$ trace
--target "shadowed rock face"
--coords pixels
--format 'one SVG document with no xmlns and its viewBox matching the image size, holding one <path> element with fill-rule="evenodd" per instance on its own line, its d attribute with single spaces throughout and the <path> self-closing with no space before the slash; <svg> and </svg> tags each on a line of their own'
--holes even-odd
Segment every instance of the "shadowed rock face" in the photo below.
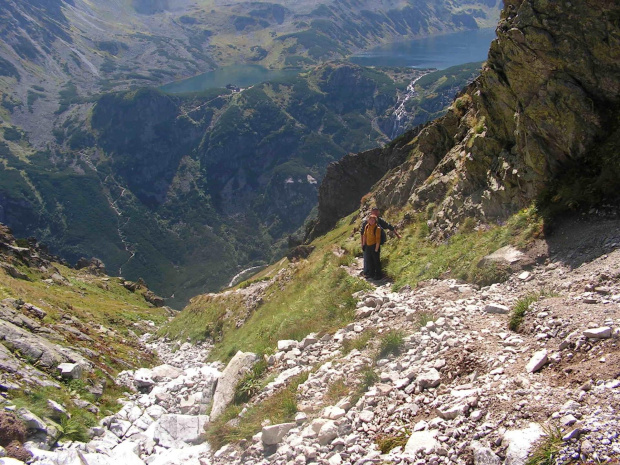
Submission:
<svg viewBox="0 0 620 465">
<path fill-rule="evenodd" d="M 319 212 L 317 220 L 309 234 L 312 238 L 328 232 L 335 224 L 338 219 L 349 214 L 359 206 L 360 200 L 384 174 L 385 172 L 402 164 L 406 159 L 410 149 L 408 142 L 420 132 L 422 125 L 406 134 L 383 149 L 375 149 L 355 154 L 348 154 L 339 161 L 329 164 L 326 173 L 319 189 Z"/>
<path fill-rule="evenodd" d="M 420 210 L 430 203 L 437 205 L 430 225 L 437 239 L 453 234 L 460 219 L 473 216 L 483 221 L 499 221 L 543 195 L 564 207 L 576 207 L 573 197 L 589 201 L 601 201 L 617 192 L 620 107 L 620 8 L 617 3 L 608 0 L 565 2 L 526 0 L 507 2 L 497 31 L 498 37 L 491 47 L 487 64 L 481 75 L 458 99 L 449 114 L 425 128 L 418 136 L 408 135 L 410 149 L 407 161 L 384 178 L 374 192 L 375 201 L 382 206 L 411 204 Z M 319 205 L 319 218 L 324 212 L 324 205 Z M 381 156 L 392 156 L 388 149 Z"/>
</svg>

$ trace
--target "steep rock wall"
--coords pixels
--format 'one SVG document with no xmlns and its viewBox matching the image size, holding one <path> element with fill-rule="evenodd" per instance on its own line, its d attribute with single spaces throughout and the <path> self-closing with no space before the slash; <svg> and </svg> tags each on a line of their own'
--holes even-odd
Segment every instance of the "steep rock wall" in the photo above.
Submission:
<svg viewBox="0 0 620 465">
<path fill-rule="evenodd" d="M 430 226 L 436 239 L 453 234 L 461 218 L 473 216 L 484 222 L 501 220 L 516 210 L 546 195 L 547 201 L 573 208 L 581 201 L 601 201 L 618 192 L 620 97 L 620 7 L 617 2 L 602 0 L 548 2 L 544 0 L 507 1 L 497 31 L 498 39 L 492 43 L 487 63 L 480 77 L 461 94 L 447 115 L 431 124 L 409 143 L 411 150 L 404 164 L 388 173 L 374 191 L 374 199 L 381 207 L 410 205 L 419 210 L 431 203 L 435 206 Z M 320 202 L 320 217 L 324 208 Z"/>
</svg>

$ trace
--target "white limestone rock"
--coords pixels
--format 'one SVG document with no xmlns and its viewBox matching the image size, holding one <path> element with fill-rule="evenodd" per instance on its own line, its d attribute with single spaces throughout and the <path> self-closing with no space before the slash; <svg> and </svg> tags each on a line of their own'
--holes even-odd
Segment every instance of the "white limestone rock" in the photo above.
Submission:
<svg viewBox="0 0 620 465">
<path fill-rule="evenodd" d="M 502 444 L 508 446 L 506 452 L 506 457 L 504 465 L 524 465 L 532 448 L 537 441 L 541 438 L 544 433 L 542 427 L 536 423 L 530 423 L 528 428 L 517 430 L 512 430 L 505 433 L 503 439 Z"/>
<path fill-rule="evenodd" d="M 525 368 L 528 373 L 534 373 L 540 370 L 548 361 L 548 354 L 546 348 L 535 353 L 527 364 Z"/>
<path fill-rule="evenodd" d="M 604 339 L 611 338 L 612 334 L 612 330 L 611 327 L 605 326 L 603 327 L 591 328 L 584 331 L 583 334 L 586 337 L 596 339 Z"/>
<path fill-rule="evenodd" d="M 57 368 L 60 374 L 63 378 L 74 379 L 81 379 L 83 372 L 83 368 L 80 364 L 74 363 L 60 363 Z"/>
<path fill-rule="evenodd" d="M 475 465 L 501 465 L 502 461 L 493 451 L 493 450 L 483 445 L 477 441 L 473 441 L 470 447 L 473 453 Z"/>
<path fill-rule="evenodd" d="M 326 445 L 332 442 L 338 435 L 338 428 L 333 420 L 327 420 L 320 429 L 318 433 L 318 441 L 320 445 Z"/>
<path fill-rule="evenodd" d="M 134 374 L 134 385 L 139 389 L 148 389 L 152 387 L 155 383 L 152 370 L 147 368 L 139 368 Z"/>
<path fill-rule="evenodd" d="M 323 418 L 329 419 L 332 420 L 337 420 L 340 418 L 344 417 L 346 413 L 344 409 L 335 406 L 332 406 L 325 408 L 323 412 Z"/>
<path fill-rule="evenodd" d="M 424 389 L 436 387 L 440 384 L 441 380 L 440 374 L 435 368 L 431 368 L 423 372 L 418 375 L 416 380 L 420 389 Z"/>
<path fill-rule="evenodd" d="M 159 366 L 155 367 L 151 370 L 152 378 L 155 382 L 160 382 L 166 379 L 175 379 L 186 373 L 183 370 L 167 364 L 164 364 Z"/>
<path fill-rule="evenodd" d="M 364 423 L 368 423 L 372 422 L 375 417 L 375 412 L 372 410 L 363 410 L 359 415 L 359 419 Z"/>
<path fill-rule="evenodd" d="M 278 351 L 281 351 L 286 352 L 295 348 L 298 348 L 299 344 L 299 342 L 295 340 L 281 340 L 277 342 Z"/>
<path fill-rule="evenodd" d="M 165 414 L 156 422 L 153 436 L 154 440 L 164 447 L 171 448 L 182 448 L 189 444 L 197 444 L 203 442 L 204 438 L 204 426 L 209 421 L 209 417 L 204 415 L 187 415 Z"/>
<path fill-rule="evenodd" d="M 222 373 L 219 379 L 213 398 L 213 404 L 211 412 L 211 418 L 215 419 L 221 415 L 228 404 L 233 400 L 235 389 L 238 383 L 252 367 L 256 362 L 258 358 L 256 354 L 252 353 L 246 353 L 239 351 L 233 358 Z"/>
<path fill-rule="evenodd" d="M 148 465 L 202 465 L 210 462 L 208 458 L 211 451 L 207 443 L 193 446 L 182 449 L 173 449 L 156 455 L 152 461 L 149 458 Z M 117 463 L 116 465 L 122 465 Z"/>
<path fill-rule="evenodd" d="M 485 313 L 498 314 L 507 314 L 511 311 L 510 310 L 509 308 L 503 305 L 494 303 L 490 303 L 492 304 L 487 304 L 484 308 Z"/>
<path fill-rule="evenodd" d="M 140 449 L 139 444 L 131 441 L 125 441 L 117 446 L 113 451 L 112 454 L 113 463 L 127 465 L 144 465 L 144 462 L 140 459 L 139 454 Z"/>
<path fill-rule="evenodd" d="M 266 426 L 262 428 L 262 434 L 261 438 L 264 445 L 274 445 L 280 443 L 282 439 L 290 430 L 297 425 L 294 423 L 285 423 L 281 424 L 273 425 Z"/>
<path fill-rule="evenodd" d="M 426 454 L 430 454 L 434 452 L 435 448 L 439 446 L 439 441 L 437 440 L 438 430 L 427 430 L 425 431 L 417 431 L 412 433 L 405 447 L 404 453 L 414 455 L 418 454 L 418 452 L 422 452 Z"/>
<path fill-rule="evenodd" d="M 458 404 L 460 405 L 448 406 L 442 406 L 437 408 L 437 412 L 440 417 L 445 420 L 452 420 L 464 415 L 468 412 L 469 408 L 468 404 Z"/>
</svg>

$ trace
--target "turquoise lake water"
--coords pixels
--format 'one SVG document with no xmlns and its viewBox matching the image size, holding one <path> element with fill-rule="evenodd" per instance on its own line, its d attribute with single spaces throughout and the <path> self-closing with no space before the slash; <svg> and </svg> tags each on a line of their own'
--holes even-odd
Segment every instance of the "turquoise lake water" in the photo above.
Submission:
<svg viewBox="0 0 620 465">
<path fill-rule="evenodd" d="M 486 60 L 490 43 L 495 37 L 495 29 L 480 29 L 390 44 L 353 56 L 348 60 L 353 63 L 365 66 L 405 67 L 444 69 L 459 64 Z M 246 87 L 270 80 L 285 78 L 297 74 L 298 70 L 271 70 L 256 64 L 237 64 L 228 66 L 187 79 L 167 84 L 161 87 L 163 91 L 171 93 L 183 93 L 198 92 L 213 88 L 222 88 L 229 84 L 241 87 Z"/>
<path fill-rule="evenodd" d="M 487 59 L 490 43 L 496 36 L 494 27 L 470 31 L 465 31 L 451 34 L 441 35 L 409 41 L 388 44 L 377 48 L 351 57 L 349 61 L 364 66 L 405 67 L 445 69 L 459 64 L 483 61 Z"/>
<path fill-rule="evenodd" d="M 257 84 L 261 82 L 283 78 L 296 75 L 299 71 L 297 70 L 270 70 L 259 65 L 251 64 L 237 64 L 228 66 L 187 79 L 167 84 L 161 87 L 163 91 L 171 93 L 179 93 L 198 92 L 213 88 L 222 88 L 229 84 L 241 87 L 246 87 Z"/>
</svg>

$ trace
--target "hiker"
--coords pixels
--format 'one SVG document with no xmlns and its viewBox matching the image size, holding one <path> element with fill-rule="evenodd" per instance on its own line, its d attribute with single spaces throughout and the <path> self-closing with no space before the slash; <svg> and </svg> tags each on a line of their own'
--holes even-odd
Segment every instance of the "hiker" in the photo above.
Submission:
<svg viewBox="0 0 620 465">
<path fill-rule="evenodd" d="M 371 209 L 370 215 L 374 215 L 377 219 L 377 223 L 384 232 L 388 230 L 392 231 L 398 238 L 401 238 L 400 234 L 397 232 L 395 227 L 380 217 L 380 211 L 376 206 Z M 366 256 L 364 253 L 363 258 L 363 268 L 362 275 L 366 277 L 370 276 Z M 364 220 L 361 225 L 360 230 L 361 235 L 363 235 L 367 220 Z M 380 254 L 380 248 L 379 250 L 379 256 Z M 364 247 L 361 248 L 364 250 Z"/>
<path fill-rule="evenodd" d="M 362 248 L 364 252 L 364 260 L 368 267 L 367 273 L 364 276 L 376 279 L 381 279 L 382 275 L 381 274 L 380 257 L 379 253 L 380 249 L 381 233 L 381 229 L 377 223 L 378 218 L 374 215 L 370 215 L 366 223 L 362 236 Z"/>
</svg>

